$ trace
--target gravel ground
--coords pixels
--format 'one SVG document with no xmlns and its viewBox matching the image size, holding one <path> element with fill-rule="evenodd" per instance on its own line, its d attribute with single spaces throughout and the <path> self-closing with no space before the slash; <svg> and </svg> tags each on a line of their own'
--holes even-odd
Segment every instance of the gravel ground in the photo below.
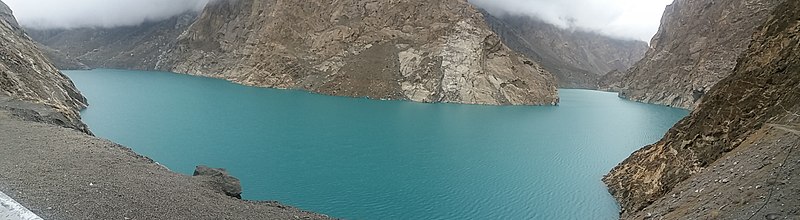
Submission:
<svg viewBox="0 0 800 220">
<path fill-rule="evenodd" d="M 274 202 L 259 202 L 239 200 L 225 195 L 209 187 L 197 178 L 172 172 L 123 146 L 70 129 L 46 124 L 20 120 L 11 116 L 8 111 L 0 110 L 0 177 L 0 190 L 44 219 L 327 219 L 327 216 L 304 211 Z"/>
<path fill-rule="evenodd" d="M 745 219 L 774 220 L 781 219 L 800 220 L 800 132 L 796 126 L 769 124 L 754 134 L 739 147 L 720 159 L 704 170 L 679 184 L 665 196 L 643 210 L 628 218 L 630 219 Z"/>
</svg>

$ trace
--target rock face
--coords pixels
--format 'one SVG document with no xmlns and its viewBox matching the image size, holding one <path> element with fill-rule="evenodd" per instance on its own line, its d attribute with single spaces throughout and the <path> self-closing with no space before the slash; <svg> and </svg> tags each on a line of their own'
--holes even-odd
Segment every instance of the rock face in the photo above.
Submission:
<svg viewBox="0 0 800 220">
<path fill-rule="evenodd" d="M 137 154 L 128 148 L 90 135 L 88 129 L 80 121 L 78 110 L 86 106 L 86 102 L 68 78 L 60 73 L 42 54 L 15 21 L 11 12 L 4 3 L 0 0 L 0 153 L 0 191 L 6 193 L 38 215 L 46 219 L 330 219 L 330 217 L 301 210 L 274 202 L 246 201 L 229 197 L 241 198 L 241 188 L 238 179 L 229 175 L 222 169 L 198 167 L 193 178 L 172 172 L 148 158 Z"/>
<path fill-rule="evenodd" d="M 510 48 L 523 54 L 539 63 L 556 77 L 560 88 L 581 88 L 596 89 L 600 77 L 612 71 L 625 71 L 644 56 L 649 47 L 646 42 L 631 40 L 620 40 L 585 31 L 575 30 L 566 30 L 544 22 L 537 18 L 520 15 L 506 15 L 493 16 L 484 11 L 486 19 L 492 28 Z"/>
<path fill-rule="evenodd" d="M 771 14 L 767 13 L 768 20 L 764 26 L 756 29 L 751 45 L 740 57 L 730 76 L 720 81 L 705 95 L 701 104 L 686 118 L 673 127 L 662 140 L 638 151 L 615 168 L 604 179 L 611 192 L 621 204 L 624 218 L 640 219 L 646 216 L 656 215 L 667 219 L 696 217 L 701 218 L 711 217 L 725 219 L 747 217 L 755 215 L 760 219 L 769 214 L 791 218 L 800 214 L 799 194 L 800 184 L 797 179 L 800 166 L 800 110 L 800 25 L 800 1 L 785 1 Z"/>
<path fill-rule="evenodd" d="M 206 166 L 197 166 L 193 174 L 194 177 L 204 178 L 207 183 L 211 184 L 213 189 L 218 190 L 225 194 L 225 195 L 241 199 L 242 188 L 239 179 L 228 174 L 227 170 L 220 168 L 210 168 Z"/>
<path fill-rule="evenodd" d="M 109 68 L 153 70 L 166 51 L 174 45 L 178 37 L 194 20 L 197 16 L 197 12 L 188 12 L 162 21 L 147 22 L 136 26 L 109 28 L 84 28 L 57 30 L 46 30 L 26 29 L 27 33 L 36 41 L 41 44 L 42 49 L 58 68 L 66 69 Z"/>
<path fill-rule="evenodd" d="M 86 100 L 77 90 L 68 78 L 58 71 L 37 48 L 33 42 L 18 25 L 11 11 L 4 3 L 0 2 L 0 108 L 9 109 L 24 117 L 37 118 L 64 126 L 71 127 L 88 132 L 85 125 L 81 123 L 78 111 L 86 106 Z"/>
<path fill-rule="evenodd" d="M 620 92 L 621 97 L 637 101 L 690 109 L 695 107 L 712 86 L 730 74 L 736 63 L 736 57 L 747 48 L 752 34 L 759 25 L 763 24 L 770 11 L 783 0 L 737 0 L 725 1 L 703 0 L 676 0 L 673 4 L 667 6 L 658 32 L 651 41 L 651 48 L 642 60 L 635 64 L 625 75 L 622 80 L 603 84 L 601 88 Z"/>
<path fill-rule="evenodd" d="M 537 64 L 511 51 L 488 26 L 480 12 L 465 0 L 441 1 L 407 0 L 384 2 L 356 0 L 334 1 L 330 2 L 230 0 L 211 2 L 195 22 L 179 37 L 177 46 L 166 53 L 164 60 L 156 68 L 175 72 L 221 78 L 248 85 L 278 88 L 299 88 L 324 94 L 382 99 L 401 99 L 422 102 L 444 102 L 478 104 L 550 105 L 558 103 L 555 80 L 552 75 Z"/>
</svg>

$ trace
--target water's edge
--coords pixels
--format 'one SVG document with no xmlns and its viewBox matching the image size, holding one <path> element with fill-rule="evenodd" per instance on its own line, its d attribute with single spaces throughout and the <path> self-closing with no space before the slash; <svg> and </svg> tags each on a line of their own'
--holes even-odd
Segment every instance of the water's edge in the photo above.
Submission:
<svg viewBox="0 0 800 220">
<path fill-rule="evenodd" d="M 257 88 L 252 87 L 242 88 L 236 87 L 237 85 L 220 79 L 212 78 L 200 78 L 194 77 L 194 79 L 190 78 L 185 78 L 186 75 L 171 73 L 161 73 L 145 72 L 144 75 L 151 74 L 159 75 L 155 78 L 161 77 L 165 77 L 160 75 L 171 75 L 165 78 L 180 78 L 180 81 L 174 81 L 175 84 L 197 84 L 189 86 L 182 87 L 172 92 L 191 94 L 187 103 L 194 102 L 213 103 L 214 108 L 204 109 L 205 108 L 195 109 L 190 109 L 183 112 L 200 111 L 209 111 L 213 112 L 218 111 L 224 112 L 236 109 L 242 106 L 241 108 L 250 108 L 255 107 L 259 109 L 264 109 L 281 108 L 281 106 L 295 106 L 293 108 L 300 108 L 298 112 L 292 112 L 299 109 L 293 109 L 289 112 L 293 114 L 295 113 L 306 116 L 303 117 L 310 117 L 313 119 L 292 122 L 296 124 L 301 124 L 300 127 L 305 127 L 323 121 L 319 119 L 328 118 L 327 116 L 341 115 L 335 117 L 341 117 L 351 119 L 338 122 L 331 122 L 334 124 L 347 124 L 356 121 L 370 120 L 385 121 L 389 119 L 388 125 L 398 126 L 399 124 L 402 127 L 406 125 L 417 125 L 413 123 L 408 123 L 408 121 L 421 120 L 433 120 L 440 119 L 446 115 L 455 116 L 456 121 L 445 122 L 448 123 L 457 123 L 453 125 L 472 127 L 473 126 L 471 121 L 476 121 L 474 125 L 483 124 L 489 124 L 489 126 L 499 126 L 489 131 L 499 130 L 497 129 L 508 130 L 497 134 L 495 136 L 506 139 L 511 138 L 513 139 L 525 136 L 523 133 L 519 133 L 519 131 L 523 131 L 527 129 L 531 129 L 530 127 L 526 128 L 526 123 L 519 123 L 520 120 L 532 120 L 541 122 L 545 122 L 549 119 L 547 117 L 553 117 L 558 116 L 558 111 L 567 111 L 558 109 L 577 109 L 575 110 L 596 108 L 600 109 L 604 112 L 612 112 L 616 109 L 611 108 L 605 109 L 603 103 L 599 101 L 589 99 L 585 100 L 582 99 L 578 102 L 571 101 L 563 104 L 560 106 L 553 106 L 549 107 L 543 106 L 538 107 L 526 106 L 491 106 L 475 105 L 475 106 L 456 104 L 445 104 L 437 103 L 433 104 L 425 103 L 413 103 L 406 101 L 399 100 L 381 101 L 365 100 L 361 98 L 338 97 L 314 94 L 303 90 L 280 90 Z M 146 143 L 138 143 L 130 144 L 130 139 L 120 138 L 119 134 L 104 134 L 105 132 L 99 130 L 109 129 L 106 127 L 98 129 L 94 128 L 101 125 L 95 124 L 98 120 L 98 118 L 93 118 L 92 112 L 96 107 L 103 108 L 115 105 L 105 105 L 114 101 L 108 102 L 102 98 L 92 98 L 91 93 L 95 93 L 97 91 L 86 91 L 87 95 L 91 98 L 89 100 L 90 104 L 95 102 L 100 103 L 98 106 L 90 105 L 88 109 L 84 110 L 84 114 L 87 115 L 87 122 L 98 135 L 98 136 L 105 137 L 115 140 L 121 140 L 123 144 L 134 147 L 133 148 L 138 152 L 144 155 L 154 156 L 153 158 L 172 168 L 178 172 L 186 174 L 189 172 L 185 167 L 186 162 L 182 162 L 176 163 L 176 161 L 172 159 L 165 159 L 163 154 L 161 157 L 153 153 L 155 149 L 151 147 L 140 148 L 143 146 L 147 146 L 158 145 L 154 142 Z M 208 164 L 213 166 L 230 168 L 233 174 L 242 178 L 245 190 L 250 192 L 247 198 L 262 199 L 277 199 L 281 201 L 292 199 L 287 199 L 282 196 L 266 196 L 263 194 L 258 194 L 254 195 L 252 190 L 258 190 L 265 186 L 257 184 L 255 186 L 250 180 L 265 175 L 258 172 L 248 172 L 240 169 L 240 168 L 225 166 L 222 161 L 213 157 L 199 155 L 192 153 L 190 154 L 200 156 L 200 157 L 194 160 L 192 164 Z M 619 156 L 613 156 L 618 159 L 607 158 L 603 158 L 599 161 L 586 164 L 582 166 L 597 166 L 599 165 L 607 168 L 602 171 L 602 173 L 595 172 L 589 177 L 592 181 L 596 182 L 592 188 L 598 189 L 602 189 L 600 193 L 596 191 L 589 194 L 604 194 L 599 197 L 607 198 L 608 201 L 612 201 L 614 210 L 608 211 L 608 215 L 613 212 L 613 216 L 607 216 L 610 218 L 617 215 L 618 209 L 615 201 L 610 197 L 605 187 L 599 180 L 606 171 L 618 163 L 632 152 L 647 143 L 646 143 L 640 141 L 636 143 L 643 143 L 645 144 L 637 144 L 635 149 L 631 149 L 623 150 L 625 153 L 615 153 Z M 658 106 L 658 107 L 635 103 L 617 98 L 617 94 L 602 91 L 584 90 L 561 90 L 567 92 L 566 96 L 574 98 L 576 94 L 594 94 L 595 98 L 606 97 L 602 99 L 607 99 L 609 96 L 614 97 L 613 102 L 620 103 L 623 105 L 638 106 L 636 112 L 632 112 L 635 117 L 651 117 L 655 116 L 658 117 L 658 114 L 651 116 L 637 116 L 635 115 L 645 113 L 654 109 L 665 109 L 663 110 L 658 110 L 665 114 L 676 114 L 674 113 L 668 113 L 676 110 L 674 109 L 670 110 L 669 108 Z M 352 109 L 361 109 L 359 108 L 369 109 L 369 112 L 392 112 L 393 117 L 401 116 L 400 120 L 391 121 L 391 117 L 374 117 L 368 114 L 354 114 L 356 115 L 336 113 L 331 114 L 329 110 L 327 113 L 323 112 L 311 113 L 313 112 L 305 112 L 308 107 L 303 107 L 305 104 L 300 103 L 317 103 L 319 102 L 329 104 L 327 108 L 334 109 L 342 108 L 349 109 L 348 111 L 355 111 Z M 222 93 L 226 93 L 230 90 L 236 92 L 231 94 L 257 94 L 252 97 L 260 97 L 265 95 L 261 93 L 276 93 L 271 95 L 267 94 L 269 98 L 270 102 L 277 103 L 274 105 L 250 105 L 253 103 L 243 103 L 232 101 L 224 101 L 224 99 L 215 99 L 214 95 L 214 91 L 218 91 Z M 173 138 L 163 139 L 167 137 L 161 137 L 158 135 L 136 134 L 142 137 L 146 137 L 171 144 L 182 142 L 179 140 L 174 140 L 173 137 L 189 137 L 198 135 L 197 131 L 193 131 L 186 133 L 180 133 L 184 135 L 172 135 Z M 531 151 L 524 148 L 513 147 L 508 150 L 517 149 L 513 151 L 505 152 L 507 150 L 499 151 L 499 158 L 504 158 L 503 160 L 513 159 L 511 160 L 516 162 L 516 158 L 520 156 L 515 154 L 526 152 L 531 152 Z M 269 119 L 264 123 L 260 123 L 257 127 L 260 129 L 267 129 L 271 134 L 270 126 L 274 127 L 285 128 L 287 127 L 292 128 L 291 124 L 283 124 L 288 126 L 277 125 L 283 123 L 279 121 L 273 121 L 276 119 Z M 373 142 L 375 143 L 356 148 L 362 149 L 358 155 L 353 155 L 348 157 L 356 156 L 354 158 L 360 158 L 361 161 L 368 161 L 372 159 L 364 160 L 363 156 L 359 156 L 360 154 L 383 155 L 380 151 L 375 151 L 375 153 L 368 153 L 373 152 L 370 146 L 376 146 L 374 145 L 381 142 Z M 86 90 L 86 84 L 81 82 L 82 80 L 86 80 L 86 78 L 82 79 L 81 75 L 87 71 L 66 71 L 76 82 L 76 83 L 81 90 Z M 410 112 L 423 111 L 444 111 L 445 115 L 440 115 L 429 118 L 416 116 L 412 115 L 408 115 Z M 234 159 L 240 161 L 240 164 L 252 160 L 242 155 L 231 157 L 232 156 L 231 152 L 219 152 L 213 154 L 222 154 L 215 156 L 220 157 Z M 465 142 L 461 143 L 460 141 L 450 143 L 444 142 L 441 140 L 435 140 L 437 142 L 442 142 L 441 144 L 437 144 L 437 146 L 442 145 L 442 146 L 447 145 L 463 146 L 465 144 L 476 147 L 485 146 L 491 146 L 490 142 L 485 142 L 489 145 L 479 143 L 476 145 L 469 142 Z M 374 134 L 380 137 L 390 137 L 403 136 L 404 133 L 408 133 L 406 129 L 401 129 L 385 134 L 381 132 Z M 326 208 L 320 209 L 314 208 L 321 205 L 325 206 L 323 203 L 331 203 L 325 201 L 324 197 L 322 203 L 308 201 L 302 203 L 313 204 L 311 205 L 299 205 L 302 207 L 314 210 L 323 210 L 323 212 L 328 212 Z M 215 117 L 210 117 L 214 114 L 202 115 L 207 119 L 212 120 L 204 123 L 211 124 L 224 124 L 226 123 L 239 124 L 235 123 L 236 117 L 232 121 L 218 120 L 214 120 Z M 576 132 L 609 132 L 607 131 L 595 131 L 591 129 L 587 130 L 581 127 L 580 122 L 572 127 L 570 127 L 572 124 L 566 126 L 567 130 L 566 131 L 576 130 Z M 264 143 L 271 143 L 277 141 L 273 138 L 279 138 L 279 136 L 272 136 L 272 139 L 257 140 L 243 143 L 245 145 L 250 145 L 257 146 Z M 438 150 L 430 152 L 436 155 L 450 155 L 447 157 L 457 156 L 463 153 L 458 153 L 458 150 L 452 151 L 456 149 L 453 149 L 440 152 Z M 204 137 L 207 135 L 201 135 L 202 139 L 207 142 L 219 142 L 216 144 L 212 144 L 215 146 L 225 146 L 237 148 L 237 146 L 226 144 L 221 144 L 225 141 L 220 142 L 216 138 Z M 652 142 L 663 135 L 666 131 L 666 128 L 671 127 L 671 124 L 660 126 L 665 128 L 658 134 L 651 134 L 653 132 L 643 133 L 655 140 L 649 140 Z M 324 134 L 329 131 L 343 128 L 338 126 L 331 127 L 327 125 L 322 126 L 332 129 L 325 129 L 314 131 L 309 131 L 309 134 Z M 496 116 L 491 116 L 489 120 L 474 119 L 474 116 L 484 115 L 483 117 L 489 116 L 484 114 L 493 112 L 494 111 L 498 111 L 503 114 Z M 136 129 L 135 126 L 124 126 L 126 133 L 144 133 L 148 131 Z M 173 124 L 186 122 L 181 119 L 180 115 L 174 115 L 171 117 L 167 116 L 166 120 L 169 121 L 171 120 Z M 140 96 L 127 99 L 129 103 L 135 103 L 139 101 L 147 101 L 147 95 L 142 95 Z M 173 105 L 181 105 L 181 103 L 168 103 L 150 102 L 152 107 L 159 108 L 160 105 L 176 107 Z M 601 145 L 608 141 L 614 141 L 610 139 L 601 139 L 592 141 L 588 140 L 579 142 L 575 142 L 572 144 L 590 143 L 600 141 L 597 144 Z M 302 173 L 307 171 L 294 169 L 290 169 L 286 172 L 293 174 L 295 178 L 304 179 L 307 177 L 297 177 L 297 174 Z M 339 143 L 326 143 L 330 146 L 336 146 L 340 148 L 344 146 L 352 147 L 352 143 L 345 142 Z M 282 150 L 278 150 L 283 153 L 274 152 L 279 156 L 282 155 L 287 155 L 287 157 L 291 157 L 297 153 L 297 152 Z M 461 175 L 458 173 L 467 172 L 466 175 L 472 175 L 469 170 L 450 170 L 448 175 Z M 275 97 L 279 98 L 284 95 L 298 96 L 293 99 L 286 101 L 275 101 Z M 541 217 L 546 217 L 547 215 L 542 216 L 534 213 L 524 213 L 521 212 L 514 215 L 516 216 Z M 532 202 L 529 207 L 538 207 L 543 205 L 529 199 L 537 196 L 531 196 L 523 201 Z M 296 194 L 311 193 L 313 192 L 305 192 L 301 193 L 295 189 L 287 188 L 286 189 L 284 194 L 298 193 Z M 201 85 L 207 87 L 216 89 L 211 89 L 197 90 L 196 92 L 192 92 L 193 87 L 198 85 Z M 496 192 L 501 194 L 497 195 L 487 194 L 488 198 L 499 196 L 503 197 L 512 196 L 511 194 L 506 195 L 506 192 Z M 352 136 L 357 133 L 345 133 L 352 138 L 344 138 L 348 140 L 353 140 L 363 138 L 358 135 Z M 424 169 L 440 167 L 442 165 L 438 165 L 430 167 L 424 164 L 429 162 L 420 161 L 415 162 L 415 164 L 422 164 L 422 167 L 428 167 Z M 240 127 L 235 130 L 228 131 L 237 136 L 241 136 L 243 131 L 246 133 L 245 129 L 239 131 Z M 544 186 L 548 184 L 539 180 L 530 179 L 526 181 L 534 181 L 530 183 L 535 185 L 538 184 Z M 319 180 L 308 179 L 307 180 L 293 183 L 294 184 L 305 184 L 312 183 Z M 506 170 L 511 169 L 510 172 L 517 172 L 522 171 L 516 165 L 506 168 Z M 363 131 L 372 131 L 376 128 L 386 129 L 387 126 L 380 127 L 376 126 L 366 126 L 367 130 Z M 249 118 L 251 120 L 263 120 L 251 116 L 250 113 L 244 113 L 242 117 Z M 314 159 L 309 159 L 309 161 L 315 161 L 320 162 L 321 159 L 324 165 L 325 161 L 325 157 L 313 157 Z M 287 145 L 292 146 L 294 142 L 287 142 L 279 141 L 279 142 L 271 145 Z M 384 171 L 379 171 L 396 174 L 403 176 L 407 174 L 404 172 L 391 171 L 388 170 Z M 286 186 L 269 184 L 269 189 L 275 190 Z M 444 130 L 438 129 L 434 129 L 426 132 L 434 134 L 440 133 Z M 281 171 L 278 173 L 282 173 L 281 169 L 288 169 L 283 165 L 271 168 L 269 169 L 280 169 L 275 171 Z M 495 160 L 490 158 L 488 165 L 494 166 L 499 165 Z M 139 116 L 134 116 L 134 118 L 125 119 L 123 120 L 150 120 L 146 118 L 135 118 Z M 118 85 L 112 90 L 124 90 L 125 85 Z M 315 114 L 330 114 L 322 118 L 314 118 Z M 219 82 L 212 82 L 207 79 L 214 81 L 221 81 L 227 84 L 232 84 L 230 85 L 223 85 L 219 88 Z M 517 145 L 522 146 L 526 146 L 525 142 L 519 142 L 519 143 L 508 145 L 506 146 L 513 146 Z M 592 118 L 577 117 L 576 121 L 587 120 L 592 120 Z M 555 210 L 555 213 L 568 213 L 570 210 Z M 387 199 L 402 200 L 406 200 L 403 198 L 392 196 Z M 621 120 L 625 118 L 618 118 L 610 117 L 614 119 L 608 119 L 608 122 L 612 122 L 615 120 Z M 434 185 L 427 184 L 435 190 L 439 184 L 435 182 Z M 100 119 L 107 119 L 110 117 L 115 117 L 112 115 L 107 115 L 99 118 Z M 578 181 L 577 179 L 569 180 L 573 178 L 568 177 L 568 179 L 560 180 L 558 181 Z M 160 96 L 167 96 L 171 94 L 168 92 L 159 93 Z M 452 216 L 457 216 L 457 214 L 450 213 L 439 217 Z M 546 147 L 532 152 L 541 151 L 542 152 L 547 152 Z M 612 137 L 620 134 L 608 133 L 606 136 Z M 374 198 L 375 195 L 365 194 L 366 198 Z M 346 105 L 338 104 L 333 104 L 332 103 L 342 102 L 350 103 Z M 359 187 L 365 187 L 369 188 L 374 186 L 368 184 L 366 185 L 362 185 Z M 316 152 L 324 154 L 329 150 L 324 150 L 320 151 L 318 150 Z M 476 185 L 474 190 L 478 190 L 484 186 Z M 384 208 L 376 206 L 368 209 L 382 209 Z M 270 172 L 272 173 L 266 176 L 275 177 L 275 172 Z M 113 71 L 118 72 L 118 70 L 93 70 L 96 71 Z M 537 117 L 536 115 L 541 115 L 544 114 L 543 116 L 550 115 L 544 118 Z M 411 126 L 410 129 L 418 129 L 421 127 L 415 126 Z M 524 184 L 513 187 L 530 187 Z M 387 108 L 381 105 L 387 105 L 394 106 L 396 107 Z M 410 179 L 405 180 L 413 180 L 415 175 L 409 175 Z M 594 154 L 591 152 L 581 152 L 581 154 Z M 504 179 L 507 177 L 502 176 L 492 177 Z M 630 132 L 641 132 L 631 128 Z M 393 158 L 387 154 L 388 157 L 380 156 L 380 158 Z M 453 208 L 446 208 L 445 211 L 452 211 Z M 553 136 L 559 132 L 554 133 L 545 133 Z M 288 179 L 280 181 L 300 181 L 298 180 L 291 180 Z M 269 113 L 272 114 L 285 114 L 280 112 Z M 589 179 L 581 177 L 581 181 L 585 181 Z M 471 134 L 469 131 L 471 137 L 482 133 Z M 172 155 L 175 153 L 167 153 L 171 155 L 170 158 L 178 155 Z M 177 156 L 180 157 L 197 157 L 187 155 L 185 156 Z M 297 202 L 291 202 L 288 204 L 297 205 Z M 349 216 L 331 213 L 335 215 L 348 217 Z M 474 139 L 473 141 L 481 142 L 481 139 Z M 513 117 L 525 117 L 529 119 L 515 118 Z M 434 137 L 442 137 L 442 134 L 438 135 L 434 135 Z M 472 200 L 468 198 L 463 198 L 460 200 Z M 402 158 L 406 158 L 404 154 L 400 154 Z M 129 82 L 137 83 L 135 79 Z M 202 97 L 196 99 L 190 97 L 196 97 L 195 96 Z M 375 184 L 379 186 L 382 184 L 384 185 L 388 183 Z M 399 145 L 400 146 L 410 146 L 406 144 Z M 393 108 L 404 109 L 399 111 Z M 463 112 L 455 115 L 452 114 L 458 112 Z M 521 152 L 512 153 L 512 152 L 522 150 Z M 271 158 L 280 160 L 280 158 L 269 157 Z M 308 186 L 304 189 L 313 189 Z M 503 117 L 502 115 L 511 115 L 507 117 Z M 262 126 L 264 124 L 270 125 L 266 127 Z M 225 130 L 219 130 L 219 132 L 225 132 Z M 534 153 L 529 156 L 532 156 L 536 157 Z M 473 157 L 470 155 L 462 155 L 464 156 Z M 538 130 L 540 128 L 533 128 L 534 130 Z M 434 141 L 434 140 L 428 140 L 424 142 Z M 496 151 L 500 149 L 494 149 L 491 151 Z M 355 182 L 350 182 L 346 184 L 352 184 Z M 336 134 L 331 137 L 338 137 Z M 295 147 L 302 147 L 302 144 Z M 367 215 L 370 216 L 380 216 L 378 215 Z M 139 90 L 146 91 L 146 89 L 142 90 L 140 87 Z M 551 120 L 547 123 L 555 122 Z M 169 131 L 169 129 L 165 130 L 161 129 L 163 131 Z M 494 137 L 490 135 L 486 138 Z M 634 144 L 624 144 L 627 146 Z M 207 149 L 207 147 L 202 147 L 202 149 Z M 366 163 L 367 167 L 371 163 Z M 480 170 L 480 167 L 475 167 L 471 169 L 479 168 Z M 437 191 L 432 191 L 435 195 Z M 523 198 L 521 197 L 513 196 L 516 198 Z M 295 117 L 289 116 L 288 118 L 294 118 Z M 155 80 L 150 80 L 148 82 L 152 82 Z M 628 121 L 622 124 L 630 123 Z M 570 132 L 561 132 L 565 134 Z M 342 165 L 333 165 L 337 167 Z M 352 197 L 356 199 L 361 197 Z M 590 211 L 589 213 L 594 213 L 594 211 Z M 480 214 L 479 216 L 484 216 L 484 214 Z M 673 123 L 678 120 L 674 119 Z M 587 150 L 594 151 L 591 149 L 585 149 Z M 307 100 L 305 101 L 297 101 L 299 100 Z M 284 116 L 279 118 L 287 118 Z M 657 119 L 661 121 L 665 119 Z M 408 142 L 412 140 L 404 140 Z M 466 216 L 458 216 L 462 218 Z M 389 189 L 392 189 L 391 184 Z M 410 217 L 408 216 L 400 216 L 403 217 Z M 259 134 L 262 136 L 266 134 Z M 427 148 L 429 152 L 431 149 Z M 305 155 L 301 157 L 308 157 Z M 410 159 L 414 157 L 407 157 Z M 402 188 L 403 186 L 397 185 L 400 187 Z M 565 206 L 561 209 L 567 208 Z M 231 97 L 227 97 L 229 100 Z M 181 99 L 187 99 L 186 97 Z M 685 115 L 685 112 L 681 113 Z M 119 115 L 125 115 L 124 113 Z M 408 116 L 402 116 L 403 114 Z M 291 120 L 297 120 L 296 118 Z M 202 132 L 202 129 L 198 131 Z M 326 134 L 324 137 L 328 137 Z M 236 151 L 235 149 L 230 151 Z M 340 155 L 342 152 L 338 152 Z M 485 158 L 480 160 L 486 160 Z M 278 174 L 279 176 L 284 174 Z M 597 152 L 602 153 L 603 151 Z M 465 186 L 473 187 L 468 185 Z M 564 136 L 566 138 L 570 137 Z M 641 129 L 648 130 L 643 128 Z M 476 157 L 477 160 L 479 157 Z M 335 174 L 336 172 L 331 173 Z M 314 195 L 320 194 L 318 193 Z M 180 82 L 182 83 L 175 83 Z M 277 104 L 282 103 L 284 104 Z M 443 153 L 448 152 L 450 153 Z M 597 163 L 599 164 L 592 164 Z"/>
</svg>

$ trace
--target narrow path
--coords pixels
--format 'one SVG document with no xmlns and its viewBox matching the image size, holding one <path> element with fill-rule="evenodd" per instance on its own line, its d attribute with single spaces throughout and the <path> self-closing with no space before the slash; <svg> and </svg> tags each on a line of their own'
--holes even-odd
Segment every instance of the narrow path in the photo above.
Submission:
<svg viewBox="0 0 800 220">
<path fill-rule="evenodd" d="M 0 219 L 13 220 L 41 220 L 41 218 L 5 194 L 0 191 Z"/>
</svg>

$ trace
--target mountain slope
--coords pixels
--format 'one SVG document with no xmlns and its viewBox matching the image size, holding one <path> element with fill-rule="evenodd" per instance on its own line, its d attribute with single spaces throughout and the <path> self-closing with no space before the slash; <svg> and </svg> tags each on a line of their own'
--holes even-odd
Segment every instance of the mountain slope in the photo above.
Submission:
<svg viewBox="0 0 800 220">
<path fill-rule="evenodd" d="M 86 106 L 86 100 L 77 90 L 69 79 L 58 71 L 37 48 L 33 42 L 18 25 L 10 9 L 0 1 L 0 43 L 0 108 L 10 110 L 19 116 L 74 128 L 88 132 L 84 124 L 80 122 L 79 110 Z"/>
<path fill-rule="evenodd" d="M 619 40 L 593 33 L 577 30 L 566 30 L 529 16 L 513 15 L 492 16 L 484 12 L 488 22 L 494 31 L 499 34 L 505 43 L 511 48 L 523 54 L 539 63 L 547 70 L 556 76 L 559 81 L 559 88 L 597 88 L 598 79 L 607 73 L 613 71 L 625 71 L 644 56 L 649 47 L 646 42 L 631 40 Z"/>
<path fill-rule="evenodd" d="M 800 116 L 800 29 L 800 1 L 787 1 L 777 7 L 763 27 L 757 28 L 751 45 L 741 56 L 730 76 L 716 84 L 703 99 L 702 103 L 686 118 L 673 127 L 660 141 L 636 152 L 609 173 L 604 179 L 613 194 L 621 204 L 624 217 L 639 219 L 653 216 L 666 219 L 709 218 L 732 219 L 758 215 L 756 219 L 773 219 L 797 217 L 800 213 L 800 182 L 796 179 L 800 174 Z"/>
<path fill-rule="evenodd" d="M 369 1 L 343 0 L 324 3 L 319 2 L 232 0 L 211 2 L 189 29 L 181 35 L 175 48 L 170 51 L 158 68 L 175 72 L 222 78 L 248 85 L 281 88 L 299 88 L 324 94 L 385 99 L 403 99 L 422 102 L 446 102 L 476 104 L 556 104 L 558 101 L 554 77 L 535 63 L 524 58 L 507 48 L 489 28 L 478 10 L 464 0 L 435 2 L 419 0 L 394 1 L 385 3 Z"/>
<path fill-rule="evenodd" d="M 35 40 L 42 45 L 42 49 L 58 68 L 65 69 L 112 68 L 150 70 L 154 69 L 164 53 L 175 44 L 178 37 L 194 20 L 197 16 L 196 12 L 188 12 L 165 20 L 148 22 L 135 26 L 108 28 L 87 28 L 67 29 L 45 30 L 27 29 L 27 33 Z"/>
<path fill-rule="evenodd" d="M 42 54 L 17 24 L 10 9 L 0 0 L 0 168 L 0 190 L 44 219 L 300 219 L 331 219 L 327 216 L 303 211 L 274 202 L 246 201 L 226 195 L 214 176 L 188 176 L 175 173 L 147 157 L 136 154 L 128 148 L 90 135 L 88 129 L 80 120 L 78 110 L 86 106 L 86 102 L 68 78 L 60 73 Z M 15 218 L 0 212 L 0 218 Z"/>
<path fill-rule="evenodd" d="M 752 34 L 759 25 L 763 24 L 770 11 L 783 0 L 741 0 L 721 1 L 699 0 L 677 0 L 672 4 L 667 6 L 658 32 L 651 41 L 651 48 L 643 59 L 636 63 L 624 76 L 622 80 L 601 85 L 601 88 L 620 91 L 620 96 L 631 100 L 683 108 L 693 108 L 704 94 L 715 84 L 728 75 L 735 66 L 737 56 L 747 48 Z"/>
</svg>

